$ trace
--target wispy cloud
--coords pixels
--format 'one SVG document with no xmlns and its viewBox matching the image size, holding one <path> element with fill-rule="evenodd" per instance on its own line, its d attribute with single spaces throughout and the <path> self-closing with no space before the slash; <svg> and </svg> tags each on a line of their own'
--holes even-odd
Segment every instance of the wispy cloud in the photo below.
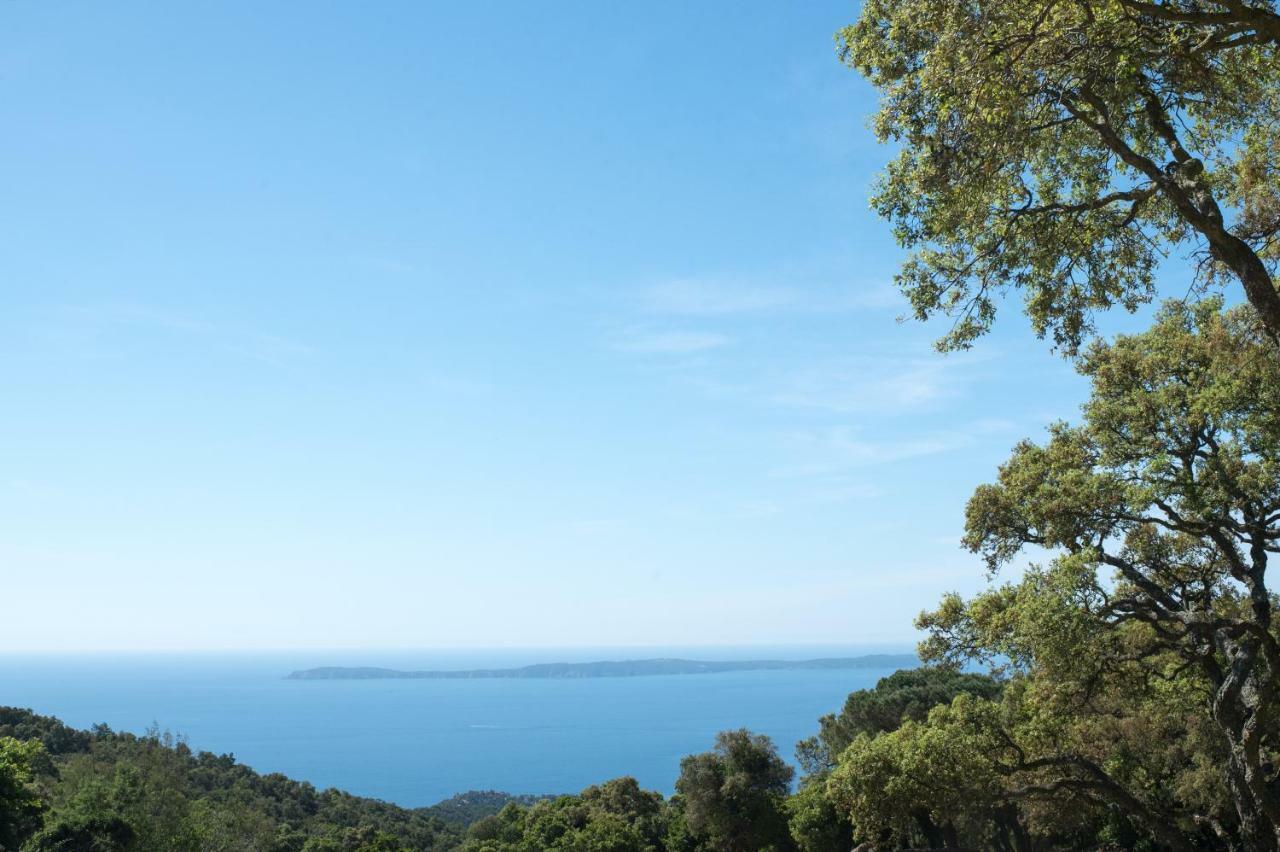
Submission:
<svg viewBox="0 0 1280 852">
<path fill-rule="evenodd" d="M 774 372 L 763 395 L 767 401 L 777 405 L 825 409 L 840 412 L 875 411 L 902 411 L 922 408 L 962 395 L 974 378 L 970 368 L 978 359 L 961 356 L 924 358 L 887 355 L 863 355 L 823 361 Z"/>
<path fill-rule="evenodd" d="M 808 475 L 829 473 L 850 468 L 888 463 L 946 452 L 972 443 L 974 437 L 964 432 L 944 432 L 904 439 L 867 439 L 850 426 L 834 426 L 822 429 L 794 432 L 787 439 L 798 455 L 807 456 L 815 460 L 809 463 L 775 471 L 780 475 Z"/>
<path fill-rule="evenodd" d="M 944 408 L 968 396 L 973 385 L 986 375 L 985 364 L 1000 356 L 995 352 L 927 357 L 889 352 L 835 357 L 798 357 L 785 351 L 757 358 L 743 357 L 728 363 L 685 365 L 680 374 L 681 379 L 712 397 L 780 408 L 808 409 L 836 414 L 895 414 Z"/>
<path fill-rule="evenodd" d="M 770 473 L 776 477 L 831 477 L 853 469 L 888 464 L 961 450 L 976 445 L 982 438 L 1005 431 L 988 421 L 976 421 L 960 428 L 935 431 L 912 437 L 898 438 L 871 438 L 853 427 L 841 425 L 809 430 L 798 430 L 785 436 L 784 443 L 799 461 L 794 464 L 777 468 Z"/>
<path fill-rule="evenodd" d="M 691 278 L 665 281 L 646 288 L 642 294 L 642 304 L 645 309 L 655 313 L 694 316 L 717 316 L 773 310 L 791 305 L 797 297 L 794 291 L 786 287 L 768 286 Z"/>
<path fill-rule="evenodd" d="M 817 275 L 811 272 L 797 273 L 782 272 L 758 278 L 679 277 L 652 284 L 639 291 L 638 305 L 644 312 L 663 315 L 709 317 L 797 312 L 828 312 L 889 309 L 903 306 L 902 296 L 891 284 L 883 282 L 844 283 L 840 274 Z"/>
<path fill-rule="evenodd" d="M 678 331 L 656 332 L 632 331 L 625 334 L 613 343 L 613 347 L 619 351 L 651 353 L 668 353 L 675 354 L 699 352 L 725 346 L 730 342 L 730 338 L 720 333 L 700 331 Z"/>
</svg>

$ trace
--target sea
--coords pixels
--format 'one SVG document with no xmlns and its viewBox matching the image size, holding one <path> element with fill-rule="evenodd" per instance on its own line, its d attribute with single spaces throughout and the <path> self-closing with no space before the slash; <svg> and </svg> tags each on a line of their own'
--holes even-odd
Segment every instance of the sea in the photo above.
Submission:
<svg viewBox="0 0 1280 852">
<path fill-rule="evenodd" d="M 249 767 L 412 807 L 429 805 L 469 789 L 538 794 L 570 793 L 620 775 L 633 775 L 645 788 L 671 793 L 682 756 L 710 749 L 718 731 L 743 727 L 772 737 L 783 757 L 794 763 L 794 744 L 816 732 L 820 715 L 838 710 L 849 692 L 870 687 L 889 669 L 747 671 L 691 675 L 569 679 L 288 680 L 291 671 L 320 666 L 376 666 L 411 670 L 496 668 L 542 663 L 674 657 L 703 660 L 820 658 L 910 652 L 906 646 L 785 647 L 504 649 L 417 651 L 286 651 L 263 653 L 79 654 L 0 655 L 0 705 L 27 707 L 82 729 L 102 722 L 116 730 L 140 733 L 156 728 L 184 738 L 193 749 L 232 754 Z"/>
</svg>

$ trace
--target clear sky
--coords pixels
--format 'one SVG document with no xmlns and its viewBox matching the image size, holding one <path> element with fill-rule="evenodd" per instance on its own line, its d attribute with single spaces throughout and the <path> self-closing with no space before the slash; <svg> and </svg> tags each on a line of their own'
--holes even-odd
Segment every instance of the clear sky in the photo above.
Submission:
<svg viewBox="0 0 1280 852">
<path fill-rule="evenodd" d="M 866 203 L 871 180 L 889 155 L 865 129 L 874 94 L 835 58 L 832 33 L 857 13 L 847 2 L 554 2 L 3 3 L 0 12 L 0 550 L 3 650 L 914 642 L 911 618 L 945 591 L 978 589 L 983 569 L 958 548 L 964 500 L 1019 440 L 1076 411 L 1083 385 L 1012 309 L 971 354 L 936 356 L 929 343 L 942 329 L 894 322 L 903 307 L 889 282 L 901 255 Z"/>
</svg>

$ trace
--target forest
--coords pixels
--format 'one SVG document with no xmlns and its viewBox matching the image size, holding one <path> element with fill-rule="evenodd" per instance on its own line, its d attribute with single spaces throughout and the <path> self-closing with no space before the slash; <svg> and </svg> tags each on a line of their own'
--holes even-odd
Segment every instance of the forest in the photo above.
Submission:
<svg viewBox="0 0 1280 852">
<path fill-rule="evenodd" d="M 977 595 L 921 602 L 921 668 L 898 671 L 820 720 L 789 763 L 767 738 L 742 729 L 722 732 L 707 752 L 684 757 L 670 798 L 621 777 L 568 796 L 514 800 L 482 793 L 440 809 L 409 810 L 251 770 L 162 735 L 77 730 L 17 708 L 0 712 L 0 849 L 30 852 L 417 850 L 640 852 L 644 850 L 863 852 L 916 849 L 1015 852 L 1076 849 L 1277 852 L 1280 848 L 1280 636 L 1267 565 L 1280 551 L 1280 160 L 1280 17 L 1273 0 L 865 0 L 857 21 L 836 35 L 838 57 L 879 90 L 874 131 L 894 154 L 870 198 L 906 253 L 897 281 L 917 321 L 943 324 L 940 351 L 981 347 L 983 334 L 1017 313 L 1089 386 L 1078 416 L 1019 443 L 963 507 L 964 547 L 985 564 L 988 585 Z M 1107 322 L 1126 312 L 1150 323 L 1145 330 L 1111 334 Z"/>
</svg>

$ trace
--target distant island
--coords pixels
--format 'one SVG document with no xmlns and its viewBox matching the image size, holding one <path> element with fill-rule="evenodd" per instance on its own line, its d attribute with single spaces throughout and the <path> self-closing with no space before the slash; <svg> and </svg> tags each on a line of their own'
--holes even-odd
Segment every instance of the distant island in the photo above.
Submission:
<svg viewBox="0 0 1280 852">
<path fill-rule="evenodd" d="M 920 663 L 914 654 L 875 654 L 856 657 L 801 660 L 769 660 L 703 661 L 671 658 L 575 663 L 546 663 L 513 668 L 458 670 L 411 671 L 372 667 L 350 667 L 330 666 L 294 671 L 286 678 L 296 680 L 437 679 L 477 679 L 510 678 L 559 679 L 708 674 L 746 671 L 779 670 L 896 669 L 917 667 Z"/>
</svg>

